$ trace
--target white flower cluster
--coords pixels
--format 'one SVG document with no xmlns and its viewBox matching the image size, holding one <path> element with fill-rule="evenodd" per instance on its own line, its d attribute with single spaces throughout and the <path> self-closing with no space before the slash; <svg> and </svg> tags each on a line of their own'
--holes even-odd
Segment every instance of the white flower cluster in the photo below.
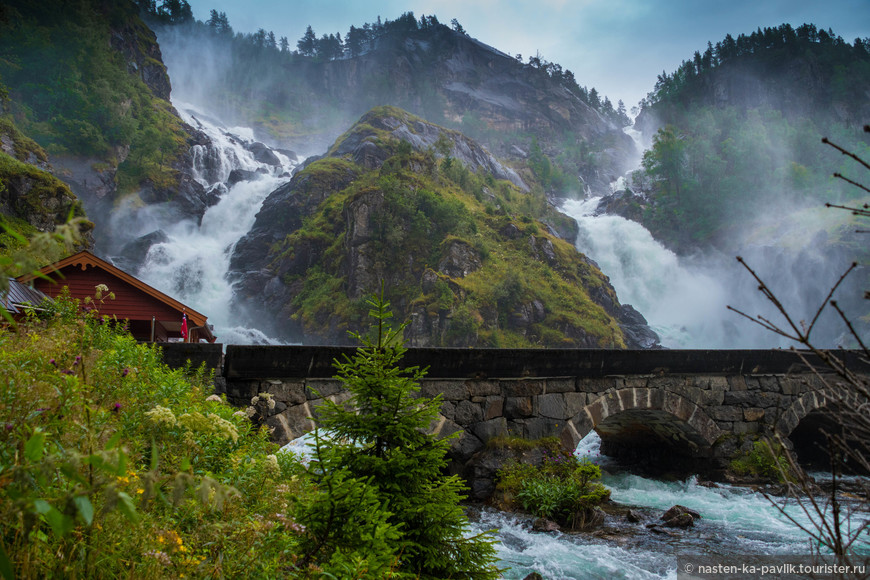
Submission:
<svg viewBox="0 0 870 580">
<path fill-rule="evenodd" d="M 151 410 L 146 412 L 145 415 L 157 426 L 164 424 L 171 427 L 177 426 L 178 421 L 173 413 L 170 409 L 158 405 Z"/>
<path fill-rule="evenodd" d="M 268 474 L 274 478 L 278 477 L 281 472 L 277 457 L 275 454 L 268 454 L 265 459 L 265 469 Z"/>
<path fill-rule="evenodd" d="M 206 398 L 206 401 L 211 402 L 222 402 L 222 400 L 220 396 L 215 394 L 213 394 Z"/>
<path fill-rule="evenodd" d="M 251 405 L 255 406 L 262 401 L 265 403 L 269 410 L 273 410 L 276 406 L 276 402 L 273 397 L 272 393 L 261 393 L 251 399 Z"/>
<path fill-rule="evenodd" d="M 196 411 L 192 413 L 185 413 L 178 418 L 178 422 L 191 432 L 198 432 L 211 433 L 222 439 L 229 439 L 236 443 L 239 435 L 235 426 L 230 422 L 213 413 L 209 413 L 207 417 Z"/>
</svg>

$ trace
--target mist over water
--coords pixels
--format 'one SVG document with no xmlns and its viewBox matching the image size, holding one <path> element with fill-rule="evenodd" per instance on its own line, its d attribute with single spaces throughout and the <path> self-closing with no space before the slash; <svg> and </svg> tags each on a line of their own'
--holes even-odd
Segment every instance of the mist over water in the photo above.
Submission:
<svg viewBox="0 0 870 580">
<path fill-rule="evenodd" d="M 810 321 L 844 268 L 843 262 L 813 247 L 822 225 L 791 234 L 803 237 L 803 245 L 796 248 L 780 236 L 771 236 L 744 244 L 731 255 L 710 252 L 690 257 L 680 257 L 660 244 L 642 225 L 622 217 L 595 213 L 600 199 L 595 197 L 584 200 L 566 200 L 561 207 L 562 211 L 576 220 L 579 227 L 576 248 L 597 262 L 616 290 L 621 303 L 630 304 L 643 314 L 652 328 L 660 335 L 662 345 L 669 348 L 790 348 L 794 343 L 762 328 L 728 309 L 729 305 L 754 317 L 760 315 L 783 326 L 786 321 L 758 290 L 757 281 L 735 260 L 739 252 L 788 308 L 795 321 Z M 825 308 L 814 335 L 819 346 L 832 347 L 850 344 L 845 327 L 830 308 Z M 837 296 L 856 293 L 856 288 L 842 288 Z"/>
</svg>

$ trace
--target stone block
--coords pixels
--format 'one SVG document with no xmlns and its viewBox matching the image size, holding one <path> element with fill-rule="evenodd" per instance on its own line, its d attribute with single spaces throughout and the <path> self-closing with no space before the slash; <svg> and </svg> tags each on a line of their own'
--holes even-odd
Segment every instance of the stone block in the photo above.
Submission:
<svg viewBox="0 0 870 580">
<path fill-rule="evenodd" d="M 641 389 L 649 387 L 649 377 L 645 376 L 639 377 L 630 377 L 626 378 L 624 382 L 626 387 L 631 388 L 639 388 Z"/>
<path fill-rule="evenodd" d="M 576 392 L 576 381 L 574 377 L 569 377 L 565 378 L 548 378 L 545 382 L 545 394 L 558 393 Z"/>
<path fill-rule="evenodd" d="M 455 414 L 455 403 L 451 401 L 444 401 L 441 406 L 440 413 L 446 418 L 450 420 L 454 420 Z"/>
<path fill-rule="evenodd" d="M 715 406 L 709 408 L 707 410 L 710 417 L 717 421 L 738 421 L 743 420 L 743 413 L 741 408 L 732 406 Z"/>
<path fill-rule="evenodd" d="M 307 400 L 306 390 L 304 382 L 298 381 L 270 381 L 266 384 L 261 384 L 261 392 L 271 393 L 276 401 L 282 401 L 290 405 L 301 404 Z"/>
<path fill-rule="evenodd" d="M 475 423 L 481 422 L 483 419 L 483 410 L 480 405 L 467 400 L 465 401 L 460 401 L 456 404 L 454 421 L 460 425 L 465 426 Z"/>
<path fill-rule="evenodd" d="M 506 419 L 502 417 L 490 420 L 481 422 L 471 426 L 470 429 L 474 435 L 484 443 L 495 437 L 502 437 L 508 435 L 508 427 Z"/>
<path fill-rule="evenodd" d="M 732 376 L 729 376 L 727 380 L 730 391 L 744 391 L 748 390 L 745 379 L 742 375 L 736 375 Z"/>
<path fill-rule="evenodd" d="M 754 434 L 760 432 L 760 424 L 757 422 L 745 423 L 747 422 L 735 422 L 732 428 L 732 432 L 736 434 Z"/>
<path fill-rule="evenodd" d="M 602 378 L 581 378 L 577 380 L 577 388 L 578 392 L 595 393 L 601 393 L 615 386 L 615 379 L 611 377 L 606 377 Z"/>
<path fill-rule="evenodd" d="M 462 462 L 471 458 L 477 452 L 484 448 L 484 443 L 476 436 L 464 430 L 460 435 L 450 440 L 450 455 Z"/>
<path fill-rule="evenodd" d="M 512 437 L 517 437 L 524 438 L 526 433 L 524 420 L 512 420 L 507 422 L 507 433 Z"/>
<path fill-rule="evenodd" d="M 342 382 L 330 379 L 322 380 L 315 379 L 306 381 L 306 386 L 305 393 L 308 400 L 323 398 L 336 394 L 342 390 Z"/>
<path fill-rule="evenodd" d="M 781 389 L 784 394 L 793 396 L 801 394 L 807 390 L 806 380 L 793 377 L 785 377 L 780 379 L 780 385 Z"/>
<path fill-rule="evenodd" d="M 543 394 L 545 381 L 542 379 L 506 379 L 500 381 L 501 390 L 504 395 L 508 397 L 528 397 Z"/>
<path fill-rule="evenodd" d="M 599 425 L 608 415 L 608 411 L 607 404 L 604 398 L 600 396 L 597 400 L 586 406 L 586 410 L 588 414 L 593 426 Z"/>
<path fill-rule="evenodd" d="M 565 401 L 565 396 L 562 394 L 547 394 L 538 396 L 537 400 L 538 404 L 538 414 L 543 417 L 564 420 L 573 415 L 568 413 Z"/>
<path fill-rule="evenodd" d="M 309 403 L 290 407 L 283 412 L 270 418 L 270 420 L 280 421 L 289 434 L 289 440 L 297 438 L 314 429 L 314 424 L 310 416 Z"/>
<path fill-rule="evenodd" d="M 465 384 L 471 397 L 499 395 L 501 394 L 501 389 L 498 381 L 492 380 L 468 380 Z"/>
<path fill-rule="evenodd" d="M 754 422 L 759 421 L 765 417 L 765 410 L 760 408 L 748 408 L 743 410 L 743 417 L 745 421 L 750 422 Z"/>
<path fill-rule="evenodd" d="M 564 422 L 546 418 L 535 418 L 526 420 L 526 428 L 525 435 L 528 440 L 534 440 L 546 437 L 554 437 L 558 436 L 564 426 Z"/>
<path fill-rule="evenodd" d="M 735 392 L 726 392 L 723 401 L 724 405 L 735 405 L 744 407 L 755 406 L 754 402 L 757 397 L 756 393 L 752 391 L 739 391 Z"/>
<path fill-rule="evenodd" d="M 503 415 L 504 405 L 504 397 L 498 396 L 487 396 L 484 408 L 484 420 L 487 421 L 499 417 Z"/>
<path fill-rule="evenodd" d="M 566 417 L 573 417 L 585 407 L 587 395 L 584 393 L 565 393 L 564 395 L 566 411 L 567 411 Z"/>
<path fill-rule="evenodd" d="M 424 380 L 421 385 L 421 394 L 425 397 L 432 398 L 440 394 L 444 400 L 460 401 L 469 399 L 469 390 L 464 382 L 454 381 L 432 380 Z"/>
<path fill-rule="evenodd" d="M 508 419 L 523 418 L 532 416 L 534 411 L 531 397 L 508 397 L 505 399 L 504 410 L 504 414 Z"/>
</svg>

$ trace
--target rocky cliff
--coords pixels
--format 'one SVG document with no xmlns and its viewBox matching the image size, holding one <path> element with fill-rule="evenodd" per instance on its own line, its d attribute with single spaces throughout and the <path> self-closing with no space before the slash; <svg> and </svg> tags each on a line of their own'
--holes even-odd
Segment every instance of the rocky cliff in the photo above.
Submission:
<svg viewBox="0 0 870 580">
<path fill-rule="evenodd" d="M 238 243 L 232 258 L 231 275 L 236 281 L 237 308 L 247 312 L 253 325 L 284 338 L 309 343 L 348 343 L 347 331 L 366 327 L 365 297 L 384 285 L 397 319 L 411 321 L 405 335 L 411 345 L 597 347 L 653 346 L 657 339 L 634 310 L 621 305 L 604 275 L 545 223 L 561 221 L 536 184 L 530 184 L 472 140 L 455 131 L 438 127 L 397 108 L 379 107 L 365 115 L 320 158 L 309 160 L 290 182 L 268 196 L 250 233 Z"/>
<path fill-rule="evenodd" d="M 0 36 L 0 49 L 6 56 L 0 63 L 0 75 L 8 87 L 8 108 L 19 127 L 50 153 L 54 174 L 69 185 L 98 225 L 96 232 L 98 245 L 111 245 L 112 240 L 105 230 L 109 215 L 121 198 L 133 196 L 135 204 L 167 203 L 178 217 L 199 217 L 215 199 L 192 177 L 191 147 L 209 140 L 181 120 L 169 101 L 171 86 L 155 34 L 138 16 L 138 7 L 130 0 L 108 3 L 91 0 L 73 3 L 48 0 L 39 3 L 11 0 L 0 11 L 5 33 Z"/>
<path fill-rule="evenodd" d="M 635 146 L 616 123 L 579 98 L 573 76 L 556 76 L 440 24 L 420 27 L 412 22 L 395 23 L 366 44 L 361 53 L 334 59 L 283 54 L 211 34 L 203 27 L 172 27 L 160 29 L 158 34 L 178 91 L 193 98 L 203 98 L 221 114 L 256 128 L 261 139 L 309 151 L 324 150 L 348 126 L 373 106 L 389 105 L 398 106 L 431 122 L 458 130 L 483 144 L 500 158 L 525 159 L 534 138 L 552 159 L 560 155 L 563 170 L 595 190 L 608 191 L 608 184 L 629 169 L 636 156 Z"/>
<path fill-rule="evenodd" d="M 84 211 L 80 202 L 67 185 L 52 175 L 47 154 L 39 145 L 19 131 L 9 117 L 0 117 L 0 224 L 19 234 L 26 236 L 34 231 L 51 232 L 57 225 L 65 223 L 70 217 L 84 217 Z M 84 244 L 88 246 L 94 244 L 90 231 L 93 225 L 87 222 L 84 226 Z M 4 236 L 0 244 L 0 252 L 7 249 L 12 242 Z"/>
</svg>

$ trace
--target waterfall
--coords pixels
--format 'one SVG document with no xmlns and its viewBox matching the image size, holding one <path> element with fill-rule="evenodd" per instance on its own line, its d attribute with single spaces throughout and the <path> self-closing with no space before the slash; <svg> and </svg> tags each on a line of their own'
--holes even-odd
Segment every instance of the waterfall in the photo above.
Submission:
<svg viewBox="0 0 870 580">
<path fill-rule="evenodd" d="M 658 243 L 642 225 L 618 216 L 594 214 L 600 198 L 592 198 L 584 201 L 566 200 L 560 209 L 578 222 L 579 230 L 576 248 L 597 262 L 616 290 L 621 303 L 630 304 L 645 316 L 649 324 L 660 335 L 662 345 L 671 348 L 720 348 L 728 346 L 735 331 L 736 315 L 727 311 L 728 295 L 718 279 L 698 268 L 691 269 L 682 264 L 675 254 Z"/>
<path fill-rule="evenodd" d="M 218 203 L 207 209 L 199 223 L 191 219 L 169 224 L 163 223 L 152 224 L 152 230 L 158 227 L 165 233 L 165 241 L 152 245 L 138 274 L 142 280 L 208 316 L 219 342 L 227 344 L 275 344 L 273 340 L 257 330 L 242 327 L 231 308 L 233 289 L 226 276 L 232 252 L 236 244 L 252 227 L 255 217 L 267 195 L 287 180 L 295 162 L 278 151 L 268 150 L 270 163 L 259 161 L 254 151 L 269 149 L 254 141 L 251 130 L 244 128 L 226 128 L 198 113 L 190 106 L 175 103 L 181 117 L 188 123 L 206 134 L 212 142 L 208 147 L 196 145 L 192 151 L 194 160 L 193 173 L 195 179 L 209 191 L 221 195 Z"/>
</svg>

